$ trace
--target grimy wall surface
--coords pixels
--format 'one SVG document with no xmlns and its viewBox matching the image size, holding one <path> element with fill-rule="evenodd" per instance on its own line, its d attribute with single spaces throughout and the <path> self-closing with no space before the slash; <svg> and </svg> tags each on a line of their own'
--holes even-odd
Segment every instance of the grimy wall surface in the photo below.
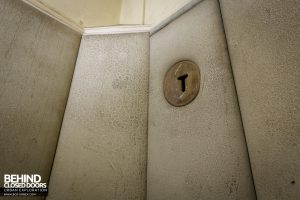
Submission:
<svg viewBox="0 0 300 200">
<path fill-rule="evenodd" d="M 17 0 L 0 0 L 0 178 L 0 185 L 3 186 L 3 174 L 40 174 L 44 180 L 41 181 L 47 182 L 49 177 L 65 107 L 67 99 L 78 50 L 81 36 L 63 25 L 50 18 L 21 2 Z"/>
<path fill-rule="evenodd" d="M 271 0 L 243 0 L 239 1 L 229 0 L 221 0 L 221 5 L 232 64 L 241 110 L 250 156 L 258 200 L 295 200 L 300 198 L 300 75 L 300 41 L 299 37 L 300 29 L 300 2 L 296 0 L 275 1 Z"/>
<path fill-rule="evenodd" d="M 122 199 L 139 200 L 146 199 L 146 167 L 147 145 L 147 125 L 148 91 L 149 47 L 149 33 L 140 33 L 138 34 L 105 35 L 83 36 L 65 115 L 57 151 L 50 180 L 50 193 L 46 200 L 108 199 L 124 200 Z"/>
<path fill-rule="evenodd" d="M 233 199 L 254 200 L 255 196 L 239 109 L 229 59 L 226 48 L 226 42 L 221 19 L 218 0 L 205 0 L 158 32 L 151 36 L 150 43 L 150 65 L 148 146 L 148 163 L 147 192 L 148 200 L 164 200 L 168 199 L 177 200 L 190 200 L 194 199 L 217 200 Z M 185 107 L 172 107 L 165 99 L 163 93 L 163 81 L 165 73 L 175 63 L 181 60 L 191 60 L 199 65 L 201 73 L 201 90 L 195 100 Z"/>
</svg>

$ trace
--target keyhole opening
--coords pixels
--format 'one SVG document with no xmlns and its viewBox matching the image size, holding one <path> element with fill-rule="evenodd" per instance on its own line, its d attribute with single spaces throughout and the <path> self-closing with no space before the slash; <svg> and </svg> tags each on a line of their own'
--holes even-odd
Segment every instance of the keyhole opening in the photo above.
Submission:
<svg viewBox="0 0 300 200">
<path fill-rule="evenodd" d="M 182 92 L 185 92 L 186 90 L 186 85 L 185 81 L 188 76 L 188 74 L 184 74 L 186 75 L 183 75 L 177 78 L 177 79 L 181 81 L 181 88 Z"/>
</svg>

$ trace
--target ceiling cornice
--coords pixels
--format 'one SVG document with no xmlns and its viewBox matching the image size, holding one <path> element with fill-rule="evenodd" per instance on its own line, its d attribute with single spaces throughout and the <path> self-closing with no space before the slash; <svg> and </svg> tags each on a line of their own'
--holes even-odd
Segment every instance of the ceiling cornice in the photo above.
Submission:
<svg viewBox="0 0 300 200">
<path fill-rule="evenodd" d="M 41 2 L 42 1 L 30 0 L 22 0 L 22 1 L 31 6 L 37 9 L 43 13 L 58 21 L 79 33 L 83 34 L 84 30 L 84 28 L 69 18 L 60 13 L 46 4 Z"/>
<path fill-rule="evenodd" d="M 204 0 L 191 0 L 191 1 L 187 3 L 172 14 L 168 17 L 164 19 L 160 22 L 151 28 L 150 33 L 150 35 L 154 35 L 157 32 L 162 29 L 175 20 L 179 17 L 193 8 L 201 2 Z"/>
<path fill-rule="evenodd" d="M 118 26 L 100 27 L 89 28 L 85 28 L 84 31 L 83 35 L 97 35 L 114 34 L 118 34 L 135 33 L 150 32 L 151 28 L 151 26 L 147 25 L 133 25 L 121 26 L 122 25 Z"/>
<path fill-rule="evenodd" d="M 43 13 L 58 21 L 79 33 L 83 35 L 93 35 L 114 34 L 131 33 L 148 32 L 152 35 L 169 24 L 177 18 L 186 12 L 191 9 L 199 3 L 204 0 L 191 0 L 164 20 L 154 26 L 146 25 L 122 25 L 102 27 L 97 27 L 85 28 L 75 22 L 61 13 L 52 8 L 48 5 L 39 0 L 21 0 L 24 2 L 37 9 Z"/>
</svg>

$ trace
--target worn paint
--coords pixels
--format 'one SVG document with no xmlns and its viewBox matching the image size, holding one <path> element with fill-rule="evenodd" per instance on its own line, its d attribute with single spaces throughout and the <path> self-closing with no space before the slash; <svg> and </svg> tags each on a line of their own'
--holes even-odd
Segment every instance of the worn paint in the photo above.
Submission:
<svg viewBox="0 0 300 200">
<path fill-rule="evenodd" d="M 0 117 L 0 185 L 3 186 L 3 174 L 41 174 L 43 182 L 48 182 L 56 148 L 58 138 L 75 64 L 81 36 L 58 22 L 48 17 L 36 10 L 20 1 L 4 0 L 0 0 Z M 0 199 L 8 199 L 5 197 L 0 197 Z M 25 199 L 37 199 L 35 197 Z"/>
<path fill-rule="evenodd" d="M 231 0 L 221 0 L 221 6 L 236 85 L 249 150 L 258 200 L 287 200 L 300 198 L 300 112 L 300 50 L 300 41 L 299 37 L 300 27 L 300 2 L 293 0 L 278 1 L 268 0 L 243 0 L 239 1 Z"/>
<path fill-rule="evenodd" d="M 148 87 L 149 47 L 149 33 L 140 33 L 138 34 L 104 35 L 84 36 L 82 41 L 63 124 L 51 178 L 49 195 L 46 200 L 91 199 L 133 199 L 140 200 L 146 198 L 146 173 L 147 129 Z"/>
</svg>

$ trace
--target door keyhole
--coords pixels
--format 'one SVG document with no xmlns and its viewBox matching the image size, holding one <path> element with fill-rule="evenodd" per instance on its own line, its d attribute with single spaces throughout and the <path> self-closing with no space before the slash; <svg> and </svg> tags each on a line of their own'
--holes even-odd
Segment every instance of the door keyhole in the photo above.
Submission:
<svg viewBox="0 0 300 200">
<path fill-rule="evenodd" d="M 188 76 L 188 74 L 184 74 L 186 75 L 183 75 L 177 78 L 177 79 L 181 81 L 181 88 L 182 92 L 185 92 L 186 90 L 186 85 L 185 81 Z"/>
<path fill-rule="evenodd" d="M 188 104 L 194 100 L 198 94 L 200 89 L 200 79 L 201 81 L 200 73 L 200 69 L 198 65 L 191 61 L 186 60 L 182 60 L 172 65 L 166 73 L 164 78 L 163 85 L 163 93 L 168 103 L 173 106 L 179 107 L 184 106 Z"/>
</svg>

